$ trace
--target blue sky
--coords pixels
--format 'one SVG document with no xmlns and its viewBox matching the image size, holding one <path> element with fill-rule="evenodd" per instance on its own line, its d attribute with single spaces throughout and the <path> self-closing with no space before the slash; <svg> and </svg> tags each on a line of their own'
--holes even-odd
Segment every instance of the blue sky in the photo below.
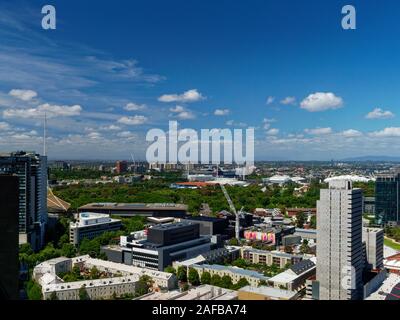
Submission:
<svg viewBox="0 0 400 320">
<path fill-rule="evenodd" d="M 31 149 L 41 150 L 42 113 L 48 113 L 49 158 L 88 159 L 108 159 L 129 158 L 132 151 L 137 158 L 143 158 L 146 147 L 144 136 L 150 128 L 167 129 L 169 120 L 178 120 L 181 128 L 256 128 L 256 160 L 326 160 L 365 155 L 400 155 L 399 140 L 400 44 L 398 39 L 400 3 L 393 1 L 351 1 L 357 11 L 357 30 L 343 30 L 341 26 L 341 9 L 348 1 L 240 0 L 102 1 L 3 1 L 0 5 L 0 150 Z M 50 3 L 57 8 L 57 30 L 41 29 L 41 7 Z"/>
</svg>

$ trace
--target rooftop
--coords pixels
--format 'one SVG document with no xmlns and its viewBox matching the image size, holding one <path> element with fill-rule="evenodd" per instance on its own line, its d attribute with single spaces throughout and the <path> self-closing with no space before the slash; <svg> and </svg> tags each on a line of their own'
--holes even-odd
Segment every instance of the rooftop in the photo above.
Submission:
<svg viewBox="0 0 400 320">
<path fill-rule="evenodd" d="M 137 267 L 130 265 L 97 259 L 92 258 L 88 255 L 80 256 L 81 257 L 72 258 L 73 264 L 80 262 L 94 266 L 105 268 L 109 270 L 116 270 L 120 272 L 123 272 L 132 274 L 147 275 L 153 278 L 155 278 L 167 280 L 173 276 L 173 274 L 154 270 L 150 269 Z"/>
<path fill-rule="evenodd" d="M 394 274 L 395 273 L 390 273 L 379 289 L 366 298 L 366 300 L 396 300 L 396 292 L 398 291 L 393 290 L 399 287 L 400 287 L 400 275 Z M 398 298 L 397 296 L 397 300 L 400 296 L 400 293 Z M 394 293 L 394 295 L 391 294 Z"/>
<path fill-rule="evenodd" d="M 296 275 L 299 275 L 315 267 L 316 265 L 314 261 L 310 259 L 306 259 L 308 260 L 303 260 L 298 263 L 297 263 L 290 268 Z"/>
<path fill-rule="evenodd" d="M 184 227 L 195 225 L 194 223 L 187 221 L 180 221 L 182 222 L 174 223 L 160 224 L 152 227 L 151 229 L 154 230 L 171 230 L 178 229 Z"/>
<path fill-rule="evenodd" d="M 297 295 L 297 293 L 293 291 L 284 290 L 271 287 L 263 286 L 258 287 L 246 286 L 239 290 L 239 292 L 246 292 L 253 293 L 266 296 L 267 297 L 269 297 L 273 299 L 291 299 Z"/>
<path fill-rule="evenodd" d="M 166 300 L 198 300 L 202 298 L 208 298 L 208 300 L 233 300 L 237 298 L 237 292 L 232 290 L 225 289 L 209 285 L 202 285 L 198 287 L 191 289 L 185 292 L 181 292 L 177 290 L 171 291 L 164 293 L 158 292 L 154 292 L 138 298 L 137 300 L 149 300 L 153 301 Z"/>
<path fill-rule="evenodd" d="M 246 277 L 251 277 L 256 278 L 262 280 L 268 280 L 269 278 L 264 276 L 264 275 L 255 271 L 242 269 L 242 268 L 226 266 L 222 265 L 209 265 L 207 264 L 197 265 L 196 264 L 192 266 L 193 268 L 202 269 L 206 269 L 220 271 L 225 271 L 238 274 L 243 276 Z"/>
<path fill-rule="evenodd" d="M 93 208 L 101 209 L 122 210 L 164 210 L 168 211 L 173 210 L 187 210 L 187 205 L 182 204 L 168 203 L 114 203 L 107 202 L 103 203 L 90 203 L 83 206 L 78 209 L 83 210 Z"/>
<path fill-rule="evenodd" d="M 48 284 L 43 287 L 43 292 L 63 291 L 80 289 L 83 286 L 87 288 L 95 287 L 99 287 L 103 286 L 137 282 L 139 280 L 139 276 L 135 273 L 134 275 L 122 277 L 118 277 L 102 279 L 90 280 L 71 282 L 51 284 Z"/>
</svg>

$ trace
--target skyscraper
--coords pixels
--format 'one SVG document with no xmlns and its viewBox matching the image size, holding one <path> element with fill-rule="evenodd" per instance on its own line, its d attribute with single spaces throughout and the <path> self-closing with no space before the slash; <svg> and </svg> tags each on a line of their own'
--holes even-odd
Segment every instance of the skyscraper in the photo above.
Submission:
<svg viewBox="0 0 400 320">
<path fill-rule="evenodd" d="M 18 177 L 7 175 L 0 175 L 0 300 L 18 299 L 18 285 L 19 271 L 18 248 L 18 212 L 19 206 L 18 183 Z"/>
<path fill-rule="evenodd" d="M 320 199 L 317 203 L 317 280 L 319 283 L 319 300 L 350 300 L 362 298 L 362 278 L 363 266 L 362 219 L 362 191 L 359 189 L 352 189 L 351 181 L 330 181 L 329 188 L 320 190 Z"/>
<path fill-rule="evenodd" d="M 399 211 L 400 199 L 400 173 L 394 173 L 392 174 L 383 174 L 378 176 L 376 181 L 375 190 L 375 209 L 376 219 L 378 223 L 383 225 L 392 224 L 396 224 L 400 223 Z"/>
<path fill-rule="evenodd" d="M 47 221 L 47 158 L 33 152 L 21 152 L 6 154 L 0 154 L 0 175 L 16 175 L 19 180 L 19 207 L 18 211 L 19 227 L 19 244 L 30 243 L 34 251 L 39 249 L 43 246 L 45 228 Z"/>
</svg>

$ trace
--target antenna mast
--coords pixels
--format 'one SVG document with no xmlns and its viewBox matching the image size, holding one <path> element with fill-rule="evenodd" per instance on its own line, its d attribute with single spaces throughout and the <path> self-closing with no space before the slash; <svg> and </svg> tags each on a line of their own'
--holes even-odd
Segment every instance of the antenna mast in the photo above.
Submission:
<svg viewBox="0 0 400 320">
<path fill-rule="evenodd" d="M 46 138 L 47 138 L 46 134 L 47 124 L 47 115 L 45 111 L 44 115 L 44 119 L 43 132 L 43 156 L 46 156 L 47 154 Z"/>
</svg>

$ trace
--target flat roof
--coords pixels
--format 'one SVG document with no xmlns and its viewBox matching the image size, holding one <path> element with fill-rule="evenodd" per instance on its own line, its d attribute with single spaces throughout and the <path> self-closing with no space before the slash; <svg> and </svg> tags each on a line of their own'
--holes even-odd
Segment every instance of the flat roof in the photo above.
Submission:
<svg viewBox="0 0 400 320">
<path fill-rule="evenodd" d="M 279 289 L 272 287 L 263 286 L 257 287 L 247 286 L 240 289 L 239 292 L 246 292 L 258 294 L 273 298 L 281 298 L 290 299 L 294 297 L 297 293 L 293 291 L 291 291 Z"/>
<path fill-rule="evenodd" d="M 295 233 L 298 232 L 306 233 L 315 234 L 317 233 L 317 230 L 313 229 L 306 229 L 296 228 L 295 231 Z"/>
<path fill-rule="evenodd" d="M 269 278 L 260 273 L 256 272 L 257 271 L 248 270 L 236 267 L 227 266 L 221 265 L 210 265 L 206 264 L 198 265 L 194 264 L 192 268 L 205 269 L 221 271 L 227 271 L 229 272 L 251 277 L 256 278 L 263 280 L 268 280 Z"/>
<path fill-rule="evenodd" d="M 159 292 L 153 292 L 138 298 L 135 300 L 148 300 L 152 301 L 165 300 L 196 300 L 202 296 L 211 294 L 212 296 L 209 300 L 232 300 L 237 298 L 237 292 L 232 290 L 222 288 L 209 285 L 203 285 L 191 289 L 185 292 L 181 292 L 177 290 L 175 290 L 163 293 Z"/>
<path fill-rule="evenodd" d="M 199 221 L 216 222 L 222 221 L 226 221 L 226 219 L 224 218 L 220 218 L 205 216 L 189 216 L 188 218 L 187 216 L 185 220 Z"/>
<path fill-rule="evenodd" d="M 149 210 L 147 211 L 154 210 L 162 210 L 166 211 L 181 210 L 187 210 L 188 206 L 183 204 L 167 203 L 118 203 L 107 202 L 103 203 L 90 203 L 83 206 L 79 207 L 80 210 L 101 209 L 112 210 Z"/>
<path fill-rule="evenodd" d="M 134 274 L 134 275 L 122 277 L 104 278 L 105 279 L 88 280 L 71 282 L 67 282 L 52 284 L 48 284 L 43 287 L 43 292 L 63 291 L 80 289 L 83 286 L 87 288 L 104 286 L 136 282 L 140 279 L 138 274 Z"/>
<path fill-rule="evenodd" d="M 153 278 L 168 280 L 173 276 L 173 274 L 155 270 L 146 268 L 136 267 L 132 265 L 128 265 L 121 263 L 119 263 L 92 258 L 88 255 L 82 256 L 76 257 L 71 259 L 74 264 L 79 262 L 95 266 L 106 268 L 111 271 L 111 269 L 132 274 L 147 275 Z"/>
<path fill-rule="evenodd" d="M 155 225 L 156 226 L 151 227 L 152 230 L 171 230 L 178 229 L 184 227 L 190 226 L 197 225 L 197 224 L 187 221 L 180 221 L 182 222 L 175 223 L 171 223 Z"/>
</svg>

